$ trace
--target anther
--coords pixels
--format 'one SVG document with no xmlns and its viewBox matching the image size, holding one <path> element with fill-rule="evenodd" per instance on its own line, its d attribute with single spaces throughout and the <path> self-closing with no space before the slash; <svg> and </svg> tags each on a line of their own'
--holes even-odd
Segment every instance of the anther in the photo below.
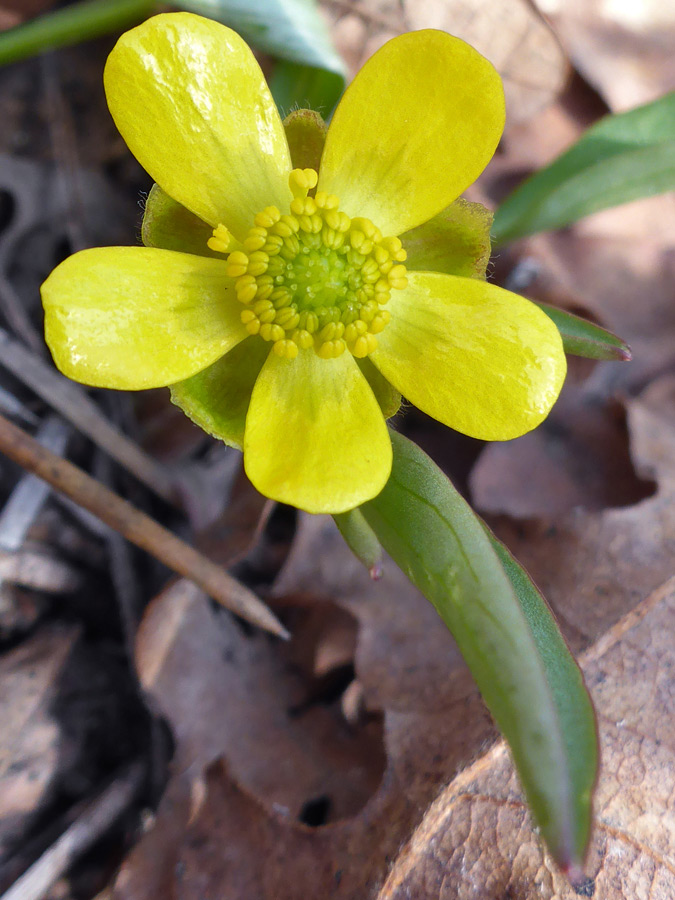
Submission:
<svg viewBox="0 0 675 900">
<path fill-rule="evenodd" d="M 300 351 L 313 351 L 323 359 L 335 359 L 348 349 L 356 357 L 365 357 L 377 347 L 377 336 L 388 324 L 390 316 L 385 308 L 393 289 L 406 286 L 405 253 L 397 237 L 384 237 L 371 221 L 363 217 L 352 219 L 339 209 L 339 198 L 324 191 L 309 195 L 317 187 L 317 173 L 310 169 L 294 169 L 288 178 L 292 196 L 289 213 L 282 215 L 276 207 L 270 206 L 258 213 L 241 249 L 230 252 L 226 271 L 234 279 L 237 297 L 246 306 L 240 317 L 247 331 L 272 343 L 274 353 L 283 358 L 294 359 Z M 229 233 L 220 225 L 213 238 L 220 248 L 229 246 Z"/>
<path fill-rule="evenodd" d="M 207 241 L 207 245 L 211 250 L 222 253 L 227 253 L 231 242 L 231 235 L 227 228 L 224 225 L 220 224 L 213 230 L 213 236 Z"/>
<path fill-rule="evenodd" d="M 293 340 L 287 339 L 276 340 L 273 346 L 274 353 L 283 358 L 292 359 L 296 358 L 298 354 L 298 345 Z"/>
</svg>

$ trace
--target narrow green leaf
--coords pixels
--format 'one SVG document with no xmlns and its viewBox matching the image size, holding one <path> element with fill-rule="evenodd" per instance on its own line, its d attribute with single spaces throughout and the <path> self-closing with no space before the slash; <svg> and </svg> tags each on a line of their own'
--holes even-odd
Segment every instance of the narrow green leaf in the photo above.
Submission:
<svg viewBox="0 0 675 900">
<path fill-rule="evenodd" d="M 607 116 L 587 131 L 578 142 L 550 165 L 534 175 L 507 197 L 495 214 L 493 240 L 503 242 L 568 225 L 591 213 L 637 199 L 669 191 L 675 188 L 675 91 L 656 101 L 621 114 Z"/>
<path fill-rule="evenodd" d="M 537 301 L 536 305 L 554 322 L 561 334 L 564 348 L 566 353 L 591 359 L 628 361 L 632 360 L 632 353 L 629 346 L 617 336 L 595 324 L 573 314 Z"/>
<path fill-rule="evenodd" d="M 478 518 L 440 470 L 415 444 L 395 433 L 391 434 L 394 451 L 392 474 L 381 494 L 360 509 L 385 549 L 434 606 L 454 636 L 497 723 L 508 742 L 525 791 L 543 837 L 560 866 L 567 870 L 581 864 L 590 826 L 590 791 L 597 771 L 592 710 L 578 670 L 537 590 L 522 590 L 523 570 L 511 567 L 509 575 Z"/>
<path fill-rule="evenodd" d="M 36 18 L 0 34 L 0 66 L 28 58 L 44 51 L 80 43 L 114 31 L 119 31 L 140 21 L 153 12 L 156 4 L 153 0 L 86 0 L 80 3 L 65 7 Z"/>
<path fill-rule="evenodd" d="M 245 40 L 262 51 L 297 64 L 334 73 L 340 86 L 338 94 L 343 90 L 345 81 L 345 65 L 333 45 L 328 29 L 320 14 L 315 0 L 180 0 L 176 5 L 224 23 L 240 33 Z M 309 73 L 303 73 L 306 83 L 304 88 L 299 87 L 300 93 L 309 93 L 315 89 L 309 85 Z M 305 97 L 292 99 L 284 111 L 288 112 L 293 101 L 303 105 Z"/>
<path fill-rule="evenodd" d="M 571 788 L 571 798 L 574 805 L 573 818 L 577 825 L 575 836 L 578 855 L 582 855 L 588 839 L 591 821 L 591 796 L 597 775 L 598 761 L 598 743 L 594 710 L 586 689 L 581 671 L 564 640 L 547 603 L 524 569 L 502 543 L 484 526 L 494 549 L 502 564 L 525 616 L 545 667 L 547 680 L 555 702 L 565 744 Z"/>
</svg>

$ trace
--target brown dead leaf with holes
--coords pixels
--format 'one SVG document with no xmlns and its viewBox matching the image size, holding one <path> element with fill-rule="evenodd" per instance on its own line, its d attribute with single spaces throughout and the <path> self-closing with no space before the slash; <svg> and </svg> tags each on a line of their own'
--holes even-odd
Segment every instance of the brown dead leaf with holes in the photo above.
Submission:
<svg viewBox="0 0 675 900">
<path fill-rule="evenodd" d="M 172 725 L 177 745 L 172 777 L 152 828 L 126 861 L 117 882 L 116 900 L 195 900 L 209 896 L 279 900 L 376 897 L 383 882 L 381 897 L 515 898 L 575 896 L 541 851 L 504 748 L 484 752 L 497 737 L 447 631 L 431 608 L 390 563 L 383 580 L 373 584 L 344 548 L 330 520 L 304 516 L 293 551 L 278 580 L 272 606 L 294 619 L 305 657 L 267 637 L 248 637 L 229 621 L 219 622 L 199 594 L 184 585 L 154 601 L 139 636 L 138 661 L 142 681 Z M 587 672 L 603 722 L 603 774 L 598 796 L 599 824 L 589 858 L 589 874 L 605 892 L 594 895 L 613 900 L 625 886 L 648 884 L 650 900 L 665 900 L 674 869 L 672 775 L 675 739 L 656 715 L 673 708 L 672 684 L 667 681 L 672 628 L 673 584 L 618 627 L 615 622 L 639 604 L 641 591 L 671 575 L 674 537 L 675 380 L 668 378 L 626 406 L 631 451 L 638 473 L 656 480 L 656 493 L 630 506 L 573 514 L 556 542 L 530 536 L 553 579 L 563 628 L 578 647 L 615 627 L 588 655 Z M 343 667 L 353 653 L 354 679 L 338 705 L 318 708 L 308 701 L 306 678 L 324 657 Z M 300 821 L 308 802 L 323 797 L 334 806 L 321 828 Z M 341 628 L 346 635 L 326 650 L 324 637 Z M 306 635 L 313 634 L 314 653 L 306 653 Z"/>
<path fill-rule="evenodd" d="M 376 50 L 389 39 L 400 33 L 427 28 L 444 30 L 468 42 L 492 62 L 504 80 L 508 117 L 510 121 L 523 121 L 531 118 L 552 101 L 562 88 L 568 74 L 564 52 L 554 34 L 544 20 L 526 0 L 511 0 L 507 3 L 497 3 L 486 0 L 367 0 L 348 2 L 342 0 L 322 0 L 322 5 L 328 16 L 334 41 L 354 74 Z"/>
<path fill-rule="evenodd" d="M 427 812 L 422 823 L 396 861 L 377 900 L 532 900 L 575 900 L 578 896 L 609 900 L 670 900 L 675 894 L 675 719 L 671 713 L 675 707 L 673 623 L 675 619 L 675 577 L 666 583 L 617 624 L 585 656 L 581 663 L 598 711 L 602 765 L 595 806 L 596 822 L 584 879 L 573 889 L 543 852 L 534 830 L 504 745 L 500 743 L 447 787 Z"/>
<path fill-rule="evenodd" d="M 375 585 L 346 549 L 330 518 L 306 517 L 280 583 L 275 609 L 284 609 L 295 638 L 288 647 L 262 636 L 247 636 L 228 620 L 218 621 L 202 596 L 183 582 L 155 600 L 139 633 L 137 660 L 142 682 L 172 726 L 176 745 L 171 777 L 152 828 L 126 860 L 116 883 L 116 900 L 214 896 L 243 897 L 363 897 L 366 884 L 378 888 L 390 859 L 442 785 L 497 736 L 447 631 L 429 605 L 391 564 L 383 580 Z M 334 703 L 312 697 L 312 689 L 347 664 L 356 665 L 356 678 Z M 323 802 L 326 825 L 317 829 L 299 821 Z"/>
</svg>

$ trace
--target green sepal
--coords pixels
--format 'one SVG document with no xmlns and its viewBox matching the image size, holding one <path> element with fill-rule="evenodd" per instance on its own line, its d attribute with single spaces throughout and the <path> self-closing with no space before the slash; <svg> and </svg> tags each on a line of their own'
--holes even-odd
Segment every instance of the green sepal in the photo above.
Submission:
<svg viewBox="0 0 675 900">
<path fill-rule="evenodd" d="M 490 234 L 493 218 L 492 213 L 480 204 L 459 198 L 440 213 L 421 225 L 401 235 L 401 240 L 408 255 L 405 265 L 409 270 L 422 271 L 434 271 L 452 275 L 484 279 L 491 251 Z"/>
<path fill-rule="evenodd" d="M 205 431 L 228 445 L 239 449 L 243 449 L 245 422 L 255 381 L 271 349 L 271 344 L 255 336 L 247 338 L 215 363 L 192 377 L 171 386 L 171 400 L 197 425 Z"/>
<path fill-rule="evenodd" d="M 311 168 L 318 172 L 328 127 L 319 112 L 309 109 L 297 109 L 289 114 L 283 122 L 292 162 L 294 168 Z"/>
<path fill-rule="evenodd" d="M 223 259 L 223 255 L 209 249 L 207 243 L 214 230 L 206 223 L 168 195 L 158 184 L 153 184 L 146 200 L 141 230 L 141 239 L 145 246 L 184 252 L 207 257 Z"/>
<path fill-rule="evenodd" d="M 655 101 L 624 113 L 606 116 L 584 134 L 577 143 L 548 166 L 531 177 L 506 198 L 496 212 L 493 229 L 493 240 L 501 243 L 568 225 L 591 213 L 637 199 L 669 191 L 675 188 L 675 91 Z"/>
<path fill-rule="evenodd" d="M 373 579 L 378 579 L 382 574 L 382 559 L 383 553 L 382 548 L 374 532 L 367 522 L 361 510 L 357 508 L 344 513 L 333 515 L 334 520 L 343 538 L 356 557 L 364 564 Z"/>
<path fill-rule="evenodd" d="M 592 359 L 628 361 L 632 360 L 632 353 L 630 347 L 621 339 L 612 333 L 576 315 L 544 303 L 536 302 L 537 306 L 554 322 L 561 335 L 565 352 L 569 354 Z"/>
<path fill-rule="evenodd" d="M 355 359 L 362 373 L 368 382 L 379 404 L 385 419 L 389 419 L 397 414 L 400 408 L 402 401 L 401 395 L 381 373 L 368 357 Z"/>
<path fill-rule="evenodd" d="M 591 824 L 591 790 L 598 766 L 592 707 L 578 670 L 544 601 L 519 567 L 497 552 L 479 519 L 441 471 L 415 444 L 398 434 L 391 433 L 394 456 L 391 476 L 381 494 L 360 508 L 384 548 L 432 603 L 456 639 L 487 705 L 507 741 L 536 822 L 545 841 L 559 865 L 565 870 L 581 864 Z"/>
</svg>

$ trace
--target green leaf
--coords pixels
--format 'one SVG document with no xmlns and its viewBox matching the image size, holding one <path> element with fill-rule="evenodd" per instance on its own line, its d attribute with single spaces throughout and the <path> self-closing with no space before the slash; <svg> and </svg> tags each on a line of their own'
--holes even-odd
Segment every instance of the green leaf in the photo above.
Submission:
<svg viewBox="0 0 675 900">
<path fill-rule="evenodd" d="M 563 638 L 547 603 L 524 569 L 501 542 L 484 526 L 494 549 L 502 564 L 525 616 L 545 668 L 547 681 L 555 703 L 565 745 L 571 800 L 574 807 L 572 815 L 576 823 L 575 836 L 579 857 L 583 854 L 589 835 L 591 818 L 591 796 L 597 774 L 598 760 L 598 745 L 595 716 L 592 703 L 585 687 L 582 674 Z"/>
<path fill-rule="evenodd" d="M 346 69 L 343 62 L 333 45 L 328 29 L 320 14 L 315 0 L 179 0 L 177 5 L 221 22 L 233 28 L 248 42 L 260 50 L 297 65 L 282 68 L 277 77 L 275 99 L 284 112 L 289 112 L 292 104 L 305 105 L 308 99 L 320 107 L 326 116 L 344 89 Z"/>
<path fill-rule="evenodd" d="M 339 101 L 345 86 L 345 79 L 343 74 L 317 67 L 282 60 L 276 64 L 269 83 L 270 89 L 278 108 L 284 113 L 297 108 L 306 108 L 318 111 L 326 118 L 330 115 Z"/>
<path fill-rule="evenodd" d="M 632 360 L 632 353 L 629 346 L 617 336 L 606 330 L 584 319 L 565 311 L 547 304 L 535 302 L 556 325 L 562 337 L 565 353 L 592 359 L 628 361 Z"/>
<path fill-rule="evenodd" d="M 492 239 L 501 243 L 536 233 L 566 226 L 591 213 L 637 199 L 669 191 L 675 188 L 675 91 L 656 101 L 621 114 L 607 116 L 587 131 L 578 142 L 550 165 L 534 175 L 507 197 L 495 214 Z"/>
<path fill-rule="evenodd" d="M 44 51 L 74 44 L 95 38 L 113 31 L 120 31 L 139 22 L 152 13 L 156 4 L 151 0 L 87 0 L 36 18 L 0 34 L 0 66 L 28 58 Z"/>
<path fill-rule="evenodd" d="M 498 553 L 477 517 L 434 463 L 414 443 L 392 432 L 394 457 L 391 477 L 380 495 L 360 509 L 387 552 L 433 604 L 455 638 L 490 710 L 508 742 L 528 800 L 543 837 L 560 866 L 567 870 L 580 865 L 588 839 L 591 817 L 591 793 L 598 764 L 592 708 L 579 671 L 544 602 L 521 568 L 500 549 Z"/>
</svg>

